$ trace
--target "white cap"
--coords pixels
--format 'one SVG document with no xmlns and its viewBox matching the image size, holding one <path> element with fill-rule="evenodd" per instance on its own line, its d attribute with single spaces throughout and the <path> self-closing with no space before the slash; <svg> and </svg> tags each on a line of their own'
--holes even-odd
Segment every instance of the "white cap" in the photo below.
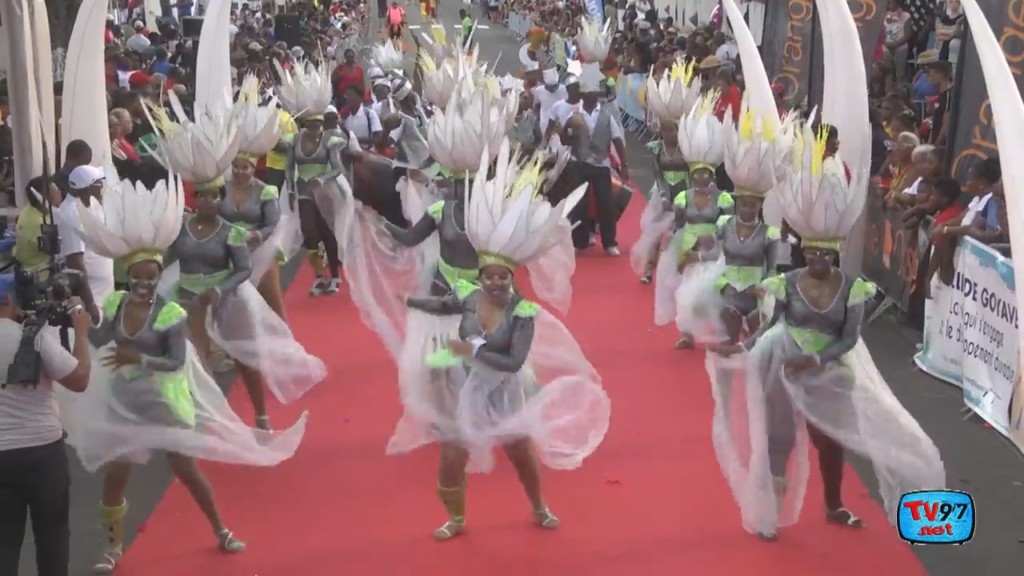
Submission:
<svg viewBox="0 0 1024 576">
<path fill-rule="evenodd" d="M 133 24 L 133 28 L 136 30 L 143 30 L 145 26 L 142 21 L 135 21 Z"/>
<path fill-rule="evenodd" d="M 300 47 L 295 47 L 291 48 L 290 52 L 293 58 L 299 58 L 303 57 L 304 53 L 304 50 Z"/>
<path fill-rule="evenodd" d="M 549 86 L 553 86 L 558 83 L 559 75 L 557 69 L 553 68 L 548 68 L 543 71 L 543 83 Z"/>
<path fill-rule="evenodd" d="M 391 82 L 386 78 L 380 78 L 374 79 L 372 83 L 372 87 L 375 88 L 378 86 L 386 86 L 391 88 Z"/>
<path fill-rule="evenodd" d="M 573 74 L 569 74 L 564 81 L 564 86 L 569 86 L 579 84 L 580 80 L 577 76 Z"/>
<path fill-rule="evenodd" d="M 324 112 L 324 115 L 331 114 L 338 114 L 338 112 L 337 108 L 333 105 L 328 105 Z"/>
<path fill-rule="evenodd" d="M 385 76 L 385 74 L 381 68 L 377 67 L 372 67 L 367 71 L 367 75 L 369 79 L 374 80 Z"/>
<path fill-rule="evenodd" d="M 105 171 L 101 168 L 89 165 L 83 165 L 73 169 L 69 176 L 69 185 L 71 189 L 78 190 L 86 189 L 95 184 L 101 182 L 105 179 Z"/>
</svg>

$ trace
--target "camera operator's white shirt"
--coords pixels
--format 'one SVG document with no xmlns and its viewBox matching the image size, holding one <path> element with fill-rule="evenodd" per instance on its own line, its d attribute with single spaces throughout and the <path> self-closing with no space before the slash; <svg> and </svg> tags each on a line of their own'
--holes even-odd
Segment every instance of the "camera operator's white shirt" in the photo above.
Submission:
<svg viewBox="0 0 1024 576">
<path fill-rule="evenodd" d="M 65 199 L 55 213 L 54 218 L 58 227 L 60 238 L 60 255 L 65 258 L 76 253 L 82 253 L 89 286 L 97 306 L 101 306 L 107 297 L 114 292 L 114 265 L 113 260 L 101 256 L 93 252 L 86 247 L 78 232 L 79 226 L 79 219 L 78 215 L 79 203 L 76 198 L 69 195 Z M 102 221 L 104 217 L 102 207 L 96 202 L 90 209 L 93 214 Z"/>
<path fill-rule="evenodd" d="M 59 333 L 56 328 L 45 326 L 36 337 L 36 349 L 42 356 L 43 374 L 37 387 L 11 385 L 0 389 L 0 451 L 46 445 L 60 440 L 64 434 L 54 394 L 54 382 L 67 376 L 77 367 L 78 363 L 74 356 L 60 345 Z M 12 320 L 0 318 L 0 381 L 6 381 L 7 370 L 14 358 L 22 337 L 22 326 Z"/>
</svg>

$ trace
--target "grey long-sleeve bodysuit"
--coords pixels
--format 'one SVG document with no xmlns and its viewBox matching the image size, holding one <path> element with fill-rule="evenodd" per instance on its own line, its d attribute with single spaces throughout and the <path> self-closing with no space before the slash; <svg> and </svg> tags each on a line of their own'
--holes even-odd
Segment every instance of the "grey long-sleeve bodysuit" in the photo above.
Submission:
<svg viewBox="0 0 1024 576">
<path fill-rule="evenodd" d="M 506 308 L 504 318 L 492 332 L 485 332 L 480 323 L 478 313 L 479 301 L 482 296 L 481 290 L 468 287 L 464 281 L 453 294 L 440 298 L 410 298 L 407 305 L 429 313 L 439 315 L 462 314 L 458 335 L 465 341 L 470 341 L 480 336 L 486 341 L 477 351 L 473 358 L 497 372 L 515 373 L 523 368 L 531 347 L 535 330 L 534 317 L 538 309 L 537 305 L 516 295 Z"/>
<path fill-rule="evenodd" d="M 191 298 L 208 290 L 215 289 L 223 294 L 232 291 L 248 280 L 252 272 L 249 249 L 246 244 L 246 231 L 222 218 L 218 218 L 216 231 L 207 238 L 200 240 L 193 235 L 189 228 L 190 217 L 184 221 L 178 237 L 168 251 L 180 263 L 180 277 L 177 289 L 179 302 L 188 302 Z"/>
<path fill-rule="evenodd" d="M 407 230 L 391 224 L 386 224 L 388 232 L 402 245 L 408 247 L 415 247 L 437 232 L 439 236 L 440 256 L 434 282 L 431 288 L 431 294 L 437 296 L 449 294 L 460 280 L 474 282 L 478 275 L 478 257 L 475 249 L 470 242 L 463 226 L 458 225 L 463 218 L 464 204 L 460 201 L 439 201 L 428 207 L 426 214 L 411 228 Z"/>
<path fill-rule="evenodd" d="M 822 367 L 832 366 L 855 347 L 859 339 L 865 311 L 864 300 L 875 290 L 870 283 L 843 275 L 843 283 L 834 300 L 826 310 L 817 310 L 806 299 L 799 287 L 798 280 L 806 269 L 799 269 L 783 275 L 770 278 L 762 285 L 776 300 L 773 317 L 743 344 L 745 349 L 751 350 L 758 340 L 779 321 L 784 322 L 786 333 L 780 336 L 789 342 L 774 350 L 785 350 L 785 356 L 775 353 L 762 357 L 763 365 L 755 367 L 765 378 L 765 395 L 770 469 L 775 477 L 785 476 L 789 457 L 797 440 L 793 404 L 782 380 L 785 361 L 800 354 L 814 355 Z M 856 407 L 850 403 L 848 393 L 835 393 L 835 389 L 855 386 L 855 375 L 850 369 L 829 372 L 830 384 L 815 388 L 813 372 L 796 382 L 806 383 L 803 402 L 813 405 L 820 418 L 823 410 L 845 420 L 855 416 Z"/>
<path fill-rule="evenodd" d="M 287 181 L 295 184 L 296 193 L 299 199 L 313 199 L 313 193 L 316 188 L 315 180 L 327 181 L 335 178 L 343 173 L 345 169 L 341 159 L 340 150 L 348 142 L 340 130 L 323 131 L 318 149 L 311 155 L 305 155 L 302 150 L 302 143 L 305 130 L 296 135 L 288 152 L 286 167 Z"/>
<path fill-rule="evenodd" d="M 127 292 L 119 291 L 110 295 L 103 305 L 104 318 L 101 324 L 90 331 L 90 341 L 98 348 L 110 343 L 135 349 L 143 357 L 141 366 L 125 367 L 113 373 L 110 384 L 112 396 L 117 400 L 110 406 L 116 418 L 145 423 L 189 428 L 194 424 L 195 412 L 187 378 L 182 372 L 187 359 L 187 334 L 184 308 L 160 296 L 155 297 L 148 320 L 138 333 L 130 336 L 124 329 L 122 306 L 128 297 Z M 141 385 L 140 380 L 149 380 Z"/>
<path fill-rule="evenodd" d="M 220 204 L 219 213 L 221 217 L 238 227 L 248 230 L 258 232 L 261 240 L 265 240 L 271 236 L 279 223 L 281 215 L 277 188 L 255 179 L 252 182 L 250 193 L 242 203 L 236 204 L 232 201 L 230 191 L 230 184 L 228 184 L 229 192 Z M 258 244 L 250 245 L 250 249 L 254 249 Z"/>
</svg>

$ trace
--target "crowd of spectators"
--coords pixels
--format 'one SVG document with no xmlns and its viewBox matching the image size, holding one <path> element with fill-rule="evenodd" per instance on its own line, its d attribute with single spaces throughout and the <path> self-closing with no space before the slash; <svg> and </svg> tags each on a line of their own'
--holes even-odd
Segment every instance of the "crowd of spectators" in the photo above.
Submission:
<svg viewBox="0 0 1024 576">
<path fill-rule="evenodd" d="M 973 166 L 963 181 L 954 180 L 949 163 L 953 122 L 956 111 L 954 88 L 967 25 L 960 0 L 889 0 L 869 75 L 869 97 L 871 102 L 873 201 L 909 229 L 919 229 L 932 240 L 934 256 L 930 272 L 948 283 L 952 281 L 953 252 L 961 237 L 971 237 L 1010 255 L 999 158 L 990 158 Z M 706 86 L 720 90 L 719 115 L 730 109 L 738 115 L 744 85 L 738 50 L 718 10 L 699 21 L 675 22 L 672 16 L 657 10 L 652 3 L 609 0 L 604 11 L 617 31 L 606 69 L 609 74 L 659 74 L 680 59 L 696 64 Z M 580 1 L 516 0 L 510 9 L 529 15 L 536 26 L 571 42 L 584 7 Z M 782 86 L 773 86 L 781 113 L 785 113 Z M 805 114 L 814 104 L 810 103 L 799 111 Z M 720 174 L 720 185 L 728 184 Z"/>
</svg>

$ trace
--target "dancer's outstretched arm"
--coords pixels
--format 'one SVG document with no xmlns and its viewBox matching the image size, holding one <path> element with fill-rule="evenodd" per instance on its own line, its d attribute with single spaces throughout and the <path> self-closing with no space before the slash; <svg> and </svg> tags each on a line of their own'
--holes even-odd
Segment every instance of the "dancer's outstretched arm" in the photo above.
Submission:
<svg viewBox="0 0 1024 576">
<path fill-rule="evenodd" d="M 429 211 L 410 229 L 406 229 L 385 221 L 384 225 L 389 234 L 400 244 L 406 247 L 414 247 L 426 240 L 437 230 L 437 220 L 432 216 Z"/>
<path fill-rule="evenodd" d="M 429 314 L 438 315 L 451 315 L 460 314 L 463 310 L 462 303 L 456 294 L 450 294 L 443 297 L 413 297 L 407 298 L 406 303 L 408 307 L 416 309 Z"/>
</svg>

